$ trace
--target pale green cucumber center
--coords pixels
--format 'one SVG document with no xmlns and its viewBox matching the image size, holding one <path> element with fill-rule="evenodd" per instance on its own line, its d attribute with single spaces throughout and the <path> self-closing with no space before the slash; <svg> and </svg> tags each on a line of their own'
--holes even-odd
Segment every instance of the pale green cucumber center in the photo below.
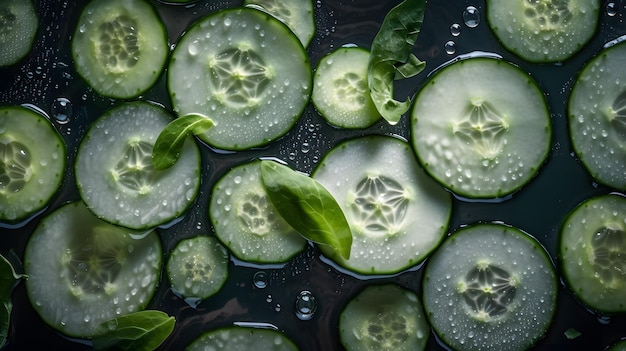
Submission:
<svg viewBox="0 0 626 351">
<path fill-rule="evenodd" d="M 282 218 L 276 216 L 274 210 L 270 206 L 266 194 L 249 193 L 244 196 L 245 200 L 239 203 L 239 207 L 237 215 L 242 224 L 249 229 L 251 233 L 261 236 L 263 236 L 269 233 L 277 227 L 278 223 Z"/>
<path fill-rule="evenodd" d="M 137 140 L 131 140 L 121 158 L 116 165 L 112 173 L 115 180 L 121 185 L 129 190 L 135 191 L 141 194 L 146 194 L 150 192 L 153 186 L 157 181 L 157 172 L 151 161 L 153 145 L 145 141 Z"/>
<path fill-rule="evenodd" d="M 608 226 L 603 226 L 592 236 L 591 245 L 593 252 L 593 267 L 595 271 L 594 275 L 598 279 L 605 285 L 611 287 L 618 287 L 626 281 L 626 232 L 620 229 L 615 229 Z"/>
<path fill-rule="evenodd" d="M 11 9 L 5 6 L 0 6 L 0 38 L 6 37 L 8 35 L 13 31 L 16 25 L 16 21 L 17 17 L 11 10 Z"/>
<path fill-rule="evenodd" d="M 487 160 L 494 160 L 500 153 L 504 144 L 504 136 L 509 129 L 509 125 L 506 118 L 502 115 L 489 103 L 481 99 L 477 99 L 470 102 L 465 114 L 460 118 L 453 127 L 453 134 L 467 143 L 472 146 L 473 150 L 483 158 Z"/>
<path fill-rule="evenodd" d="M 537 28 L 544 28 L 547 30 L 551 30 L 555 29 L 560 30 L 563 26 L 563 24 L 571 20 L 573 16 L 568 7 L 569 3 L 569 0 L 527 0 L 529 1 L 524 1 L 525 11 L 524 11 L 526 18 L 534 23 Z"/>
<path fill-rule="evenodd" d="M 626 91 L 625 91 L 618 95 L 610 109 L 609 116 L 610 121 L 615 127 L 621 137 L 626 139 Z"/>
<path fill-rule="evenodd" d="M 406 317 L 393 311 L 381 311 L 365 321 L 361 335 L 365 336 L 364 343 L 372 350 L 394 350 L 403 345 L 410 336 L 411 332 Z"/>
<path fill-rule="evenodd" d="M 334 79 L 333 83 L 336 91 L 336 98 L 341 101 L 345 108 L 352 110 L 358 109 L 367 104 L 367 98 L 369 91 L 367 84 L 367 81 L 357 74 L 352 72 L 348 72 L 342 76 Z"/>
<path fill-rule="evenodd" d="M 0 193 L 16 193 L 22 190 L 30 179 L 32 174 L 31 163 L 31 157 L 30 152 L 24 144 L 14 140 L 0 140 Z"/>
<path fill-rule="evenodd" d="M 112 20 L 103 23 L 98 27 L 99 35 L 95 44 L 97 53 L 97 57 L 100 63 L 108 68 L 112 72 L 121 73 L 135 66 L 139 60 L 141 52 L 137 34 L 137 24 L 132 18 L 122 15 Z"/>
</svg>

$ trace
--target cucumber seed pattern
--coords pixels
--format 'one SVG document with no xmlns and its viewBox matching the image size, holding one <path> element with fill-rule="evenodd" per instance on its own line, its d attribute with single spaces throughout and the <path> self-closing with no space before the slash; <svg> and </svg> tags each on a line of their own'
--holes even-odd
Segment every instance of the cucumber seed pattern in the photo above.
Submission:
<svg viewBox="0 0 626 351">
<path fill-rule="evenodd" d="M 115 167 L 113 174 L 114 179 L 120 184 L 131 190 L 136 191 L 140 194 L 147 194 L 156 180 L 157 173 L 152 163 L 152 153 L 153 145 L 147 142 L 139 140 L 131 140 L 128 145 L 126 151 L 121 158 Z"/>
<path fill-rule="evenodd" d="M 356 73 L 348 72 L 341 77 L 334 80 L 334 84 L 337 89 L 337 97 L 343 101 L 347 108 L 355 110 L 366 104 L 366 95 L 369 91 L 366 80 L 360 78 Z"/>
<path fill-rule="evenodd" d="M 608 112 L 608 118 L 610 122 L 614 125 L 618 132 L 621 137 L 626 138 L 626 91 L 624 91 L 616 98 L 612 106 Z"/>
<path fill-rule="evenodd" d="M 592 238 L 591 243 L 593 251 L 593 266 L 595 270 L 595 275 L 606 287 L 620 287 L 626 280 L 626 232 L 620 230 L 607 227 L 601 227 Z"/>
<path fill-rule="evenodd" d="M 511 275 L 506 271 L 498 267 L 486 262 L 480 262 L 467 273 L 464 280 L 459 283 L 456 290 L 463 295 L 464 300 L 469 307 L 474 318 L 481 321 L 487 321 L 493 318 L 503 315 L 507 312 L 507 307 L 514 299 L 516 292 L 516 287 L 519 283 L 518 279 Z"/>
<path fill-rule="evenodd" d="M 524 1 L 525 7 L 525 15 L 529 20 L 533 21 L 538 25 L 547 29 L 558 28 L 562 27 L 563 24 L 571 20 L 573 16 L 568 7 L 569 3 L 569 0 L 530 0 Z"/>
<path fill-rule="evenodd" d="M 15 193 L 21 191 L 30 179 L 32 174 L 31 165 L 31 157 L 27 147 L 23 144 L 14 140 L 7 140 L 9 141 L 0 140 L 0 193 Z"/>
<path fill-rule="evenodd" d="M 355 218 L 354 222 L 357 227 L 358 231 L 376 237 L 397 234 L 402 225 L 406 215 L 407 208 L 409 204 L 409 197 L 408 193 L 402 185 L 393 179 L 380 175 L 370 175 L 357 184 L 351 206 L 352 212 Z"/>
<path fill-rule="evenodd" d="M 109 71 L 116 73 L 121 73 L 135 66 L 139 60 L 141 51 L 138 45 L 137 28 L 137 24 L 133 19 L 126 16 L 119 16 L 111 21 L 105 22 L 100 25 L 98 29 L 100 33 L 99 41 L 96 46 L 98 59 L 103 66 L 107 67 Z"/>
<path fill-rule="evenodd" d="M 368 349 L 375 350 L 393 350 L 401 347 L 410 336 L 411 331 L 407 329 L 409 324 L 403 315 L 389 311 L 380 311 L 367 320 L 364 324 L 364 329 L 360 334 L 367 337 L 366 342 L 370 345 Z"/>
<path fill-rule="evenodd" d="M 465 115 L 460 121 L 453 126 L 453 133 L 470 145 L 473 145 L 474 149 L 478 153 L 485 159 L 491 160 L 495 158 L 501 151 L 504 144 L 504 134 L 509 130 L 509 125 L 506 118 L 499 113 L 492 105 L 481 99 L 477 99 L 470 102 Z"/>
<path fill-rule="evenodd" d="M 284 221 L 282 218 L 276 215 L 276 211 L 268 200 L 265 194 L 250 193 L 245 196 L 246 200 L 241 202 L 237 213 L 238 217 L 245 227 L 255 234 L 261 236 L 265 235 L 276 229 L 277 226 L 280 226 L 280 221 Z"/>
</svg>

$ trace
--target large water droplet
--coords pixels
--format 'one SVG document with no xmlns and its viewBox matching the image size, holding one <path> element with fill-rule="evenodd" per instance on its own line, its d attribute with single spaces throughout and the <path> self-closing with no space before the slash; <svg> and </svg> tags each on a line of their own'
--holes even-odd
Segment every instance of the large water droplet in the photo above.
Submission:
<svg viewBox="0 0 626 351">
<path fill-rule="evenodd" d="M 456 23 L 455 23 L 450 26 L 450 32 L 452 35 L 453 36 L 459 36 L 461 32 L 461 28 L 460 24 Z"/>
<path fill-rule="evenodd" d="M 253 279 L 254 286 L 261 289 L 265 288 L 267 285 L 267 280 L 268 276 L 266 272 L 264 271 L 259 271 L 254 274 Z"/>
<path fill-rule="evenodd" d="M 444 44 L 444 46 L 445 52 L 450 55 L 454 54 L 456 51 L 456 43 L 453 41 L 449 41 Z"/>
<path fill-rule="evenodd" d="M 611 2 L 607 3 L 605 8 L 607 15 L 612 17 L 616 15 L 618 11 L 618 10 L 617 6 L 615 2 Z"/>
<path fill-rule="evenodd" d="M 310 291 L 303 291 L 296 297 L 296 315 L 299 319 L 304 320 L 308 320 L 312 318 L 317 308 L 317 303 L 315 298 Z"/>
<path fill-rule="evenodd" d="M 480 14 L 477 8 L 473 6 L 469 6 L 464 10 L 463 15 L 463 19 L 465 23 L 465 25 L 471 28 L 477 27 L 479 25 L 480 21 Z"/>
</svg>

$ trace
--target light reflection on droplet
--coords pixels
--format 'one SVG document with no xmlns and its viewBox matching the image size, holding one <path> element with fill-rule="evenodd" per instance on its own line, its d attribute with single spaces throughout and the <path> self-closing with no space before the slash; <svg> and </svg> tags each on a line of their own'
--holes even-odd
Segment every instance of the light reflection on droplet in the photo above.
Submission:
<svg viewBox="0 0 626 351">
<path fill-rule="evenodd" d="M 611 2 L 607 3 L 605 8 L 607 15 L 612 17 L 616 15 L 618 11 L 618 10 L 617 6 L 615 2 Z"/>
<path fill-rule="evenodd" d="M 455 23 L 450 26 L 450 32 L 452 35 L 453 36 L 459 36 L 461 32 L 461 25 L 457 23 Z"/>
<path fill-rule="evenodd" d="M 265 288 L 267 285 L 267 280 L 268 276 L 266 272 L 264 271 L 259 271 L 254 274 L 253 279 L 254 286 L 261 289 Z"/>
<path fill-rule="evenodd" d="M 456 45 L 454 41 L 449 41 L 444 44 L 444 45 L 445 52 L 450 55 L 455 53 L 456 51 Z"/>
<path fill-rule="evenodd" d="M 466 27 L 473 28 L 478 26 L 480 22 L 480 14 L 477 8 L 473 6 L 469 6 L 464 10 L 463 15 L 463 19 L 465 23 Z"/>
<path fill-rule="evenodd" d="M 53 101 L 51 108 L 51 112 L 53 117 L 56 121 L 56 122 L 60 124 L 64 124 L 68 123 L 72 115 L 73 111 L 72 105 L 71 101 L 66 98 L 60 97 Z"/>
<path fill-rule="evenodd" d="M 304 320 L 310 320 L 315 312 L 317 308 L 317 303 L 315 298 L 310 291 L 301 291 L 299 295 L 297 296 L 296 301 L 296 315 L 299 319 Z"/>
</svg>

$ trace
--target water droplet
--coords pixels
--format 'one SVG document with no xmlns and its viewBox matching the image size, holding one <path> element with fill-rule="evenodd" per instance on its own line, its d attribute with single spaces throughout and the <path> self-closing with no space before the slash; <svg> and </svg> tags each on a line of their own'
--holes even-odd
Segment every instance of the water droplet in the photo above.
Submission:
<svg viewBox="0 0 626 351">
<path fill-rule="evenodd" d="M 465 23 L 466 27 L 473 28 L 478 26 L 480 22 L 480 14 L 477 8 L 473 6 L 469 6 L 464 10 L 463 15 L 463 19 Z"/>
<path fill-rule="evenodd" d="M 281 305 L 280 304 L 276 304 L 275 309 L 276 312 L 280 312 L 281 308 Z"/>
<path fill-rule="evenodd" d="M 307 153 L 310 151 L 310 146 L 308 142 L 303 142 L 301 146 L 301 152 L 306 154 Z"/>
<path fill-rule="evenodd" d="M 192 56 L 194 56 L 198 54 L 198 43 L 197 41 L 193 41 L 188 47 L 188 53 Z"/>
<path fill-rule="evenodd" d="M 608 3 L 607 3 L 605 8 L 607 15 L 612 17 L 616 15 L 618 11 L 617 6 L 615 2 L 610 2 Z"/>
<path fill-rule="evenodd" d="M 312 318 L 316 310 L 317 306 L 316 300 L 312 293 L 308 291 L 301 291 L 299 295 L 297 296 L 296 301 L 296 315 L 299 319 L 304 320 L 308 320 Z"/>
<path fill-rule="evenodd" d="M 267 295 L 266 300 L 266 302 L 271 303 L 272 301 L 272 297 L 271 295 Z"/>
<path fill-rule="evenodd" d="M 450 26 L 450 31 L 452 35 L 456 37 L 460 35 L 461 31 L 461 27 L 460 24 L 456 23 L 455 23 Z"/>
<path fill-rule="evenodd" d="M 265 288 L 267 285 L 267 280 L 268 276 L 266 272 L 264 271 L 259 271 L 254 274 L 253 279 L 254 286 L 261 289 Z M 271 296 L 268 296 L 268 300 L 269 298 L 270 300 L 269 303 L 271 300 Z"/>
<path fill-rule="evenodd" d="M 449 41 L 444 44 L 444 48 L 447 54 L 454 54 L 456 51 L 456 45 L 454 41 Z"/>
</svg>

